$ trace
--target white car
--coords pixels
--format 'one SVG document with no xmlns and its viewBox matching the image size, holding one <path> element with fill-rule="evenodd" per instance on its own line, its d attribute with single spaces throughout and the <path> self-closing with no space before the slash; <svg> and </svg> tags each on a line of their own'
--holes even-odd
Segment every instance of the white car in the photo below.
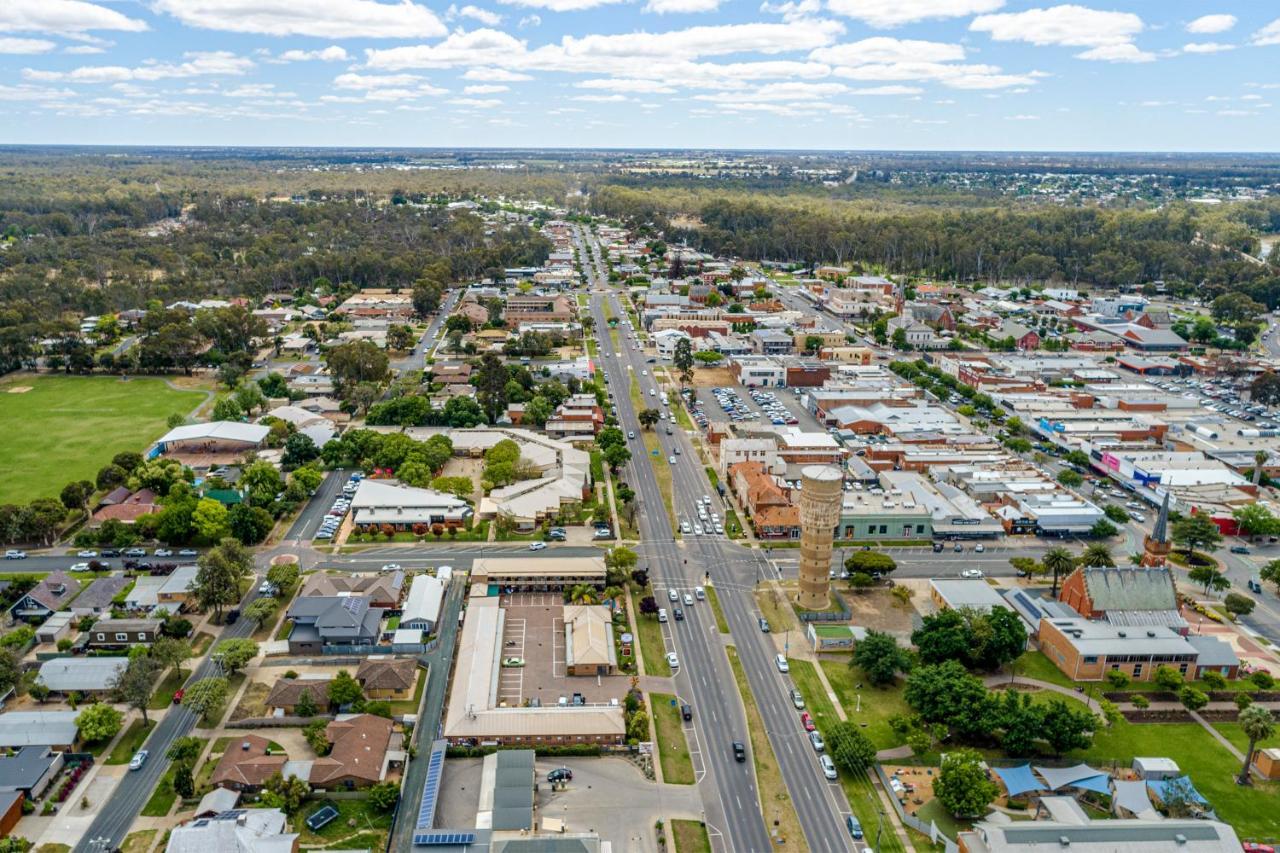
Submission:
<svg viewBox="0 0 1280 853">
<path fill-rule="evenodd" d="M 130 770 L 140 770 L 145 763 L 149 755 L 148 751 L 144 749 L 135 753 L 132 757 L 128 765 Z"/>
<path fill-rule="evenodd" d="M 679 660 L 677 654 L 674 652 L 669 652 L 666 657 L 667 662 L 670 668 L 674 670 L 679 668 Z"/>
<path fill-rule="evenodd" d="M 546 549 L 547 546 L 545 542 L 531 542 L 529 546 L 529 551 L 538 551 Z"/>
<path fill-rule="evenodd" d="M 89 563 L 85 562 L 81 562 L 71 565 L 68 571 L 75 572 L 85 572 L 90 571 Z"/>
<path fill-rule="evenodd" d="M 980 579 L 984 577 L 983 571 L 979 569 L 966 569 L 961 572 L 961 577 L 968 579 Z"/>
<path fill-rule="evenodd" d="M 26 559 L 27 555 L 25 551 L 16 549 L 10 549 L 5 551 L 5 559 L 10 560 L 17 560 Z"/>
<path fill-rule="evenodd" d="M 673 465 L 676 464 L 676 458 L 673 454 L 672 456 L 669 456 L 668 460 L 669 464 Z"/>
<path fill-rule="evenodd" d="M 691 532 L 691 527 L 688 521 L 685 521 L 680 522 L 680 527 L 682 534 L 689 535 Z"/>
<path fill-rule="evenodd" d="M 394 563 L 387 563 L 389 564 L 384 564 L 381 568 L 382 571 L 386 571 L 390 572 L 395 571 L 400 571 L 401 569 L 400 564 Z"/>
<path fill-rule="evenodd" d="M 832 759 L 826 754 L 819 755 L 819 760 L 824 777 L 829 780 L 838 780 L 838 773 Z"/>
<path fill-rule="evenodd" d="M 686 606 L 694 606 L 694 599 L 692 595 L 686 592 L 683 596 L 683 601 Z"/>
<path fill-rule="evenodd" d="M 679 598 L 677 591 L 673 588 L 669 588 L 668 595 L 669 601 L 674 602 L 678 602 Z"/>
<path fill-rule="evenodd" d="M 815 751 L 819 753 L 823 752 L 825 748 L 825 744 L 819 732 L 815 731 L 809 733 L 809 739 Z"/>
<path fill-rule="evenodd" d="M 95 558 L 98 556 L 98 552 L 95 550 L 81 550 L 75 555 L 83 558 Z"/>
<path fill-rule="evenodd" d="M 789 664 L 785 655 L 781 654 L 777 654 L 775 658 L 775 664 L 779 672 L 784 673 L 789 673 Z"/>
</svg>

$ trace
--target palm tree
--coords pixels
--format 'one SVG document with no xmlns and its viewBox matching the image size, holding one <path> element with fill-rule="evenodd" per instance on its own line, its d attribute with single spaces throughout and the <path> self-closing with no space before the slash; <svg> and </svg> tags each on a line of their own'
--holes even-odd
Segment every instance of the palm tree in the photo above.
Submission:
<svg viewBox="0 0 1280 853">
<path fill-rule="evenodd" d="M 1238 721 L 1249 740 L 1245 758 L 1238 782 L 1243 785 L 1251 784 L 1250 765 L 1258 742 L 1272 737 L 1275 732 L 1275 722 L 1270 711 L 1264 707 L 1252 705 L 1240 712 Z"/>
<path fill-rule="evenodd" d="M 1259 485 L 1263 471 L 1263 467 L 1270 455 L 1265 451 L 1260 450 L 1254 454 L 1255 467 L 1253 472 L 1252 481 L 1254 486 Z"/>
<path fill-rule="evenodd" d="M 1113 558 L 1109 547 L 1105 543 L 1097 542 L 1088 545 L 1085 550 L 1081 559 L 1081 565 L 1092 567 L 1114 567 L 1116 564 Z"/>
<path fill-rule="evenodd" d="M 602 593 L 602 598 L 611 602 L 611 610 L 619 610 L 620 602 L 624 594 L 623 588 L 619 586 L 607 586 Z"/>
<path fill-rule="evenodd" d="M 596 603 L 594 588 L 586 584 L 579 584 L 570 589 L 566 593 L 567 603 L 574 604 L 588 605 Z"/>
<path fill-rule="evenodd" d="M 1076 567 L 1075 559 L 1066 548 L 1058 546 L 1048 550 L 1042 560 L 1043 565 L 1052 573 L 1052 595 L 1056 598 L 1060 574 L 1067 574 Z"/>
</svg>

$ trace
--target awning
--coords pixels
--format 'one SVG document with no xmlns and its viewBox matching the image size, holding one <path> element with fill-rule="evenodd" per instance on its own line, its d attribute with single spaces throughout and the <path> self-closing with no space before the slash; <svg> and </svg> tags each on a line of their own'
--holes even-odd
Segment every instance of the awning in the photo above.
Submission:
<svg viewBox="0 0 1280 853">
<path fill-rule="evenodd" d="M 1097 775 L 1078 780 L 1069 784 L 1068 786 L 1110 795 L 1110 777 L 1105 774 L 1099 774 Z"/>
<path fill-rule="evenodd" d="M 1085 764 L 1080 764 L 1067 768 L 1050 767 L 1036 767 L 1035 771 L 1045 782 L 1050 790 L 1056 791 L 1064 787 L 1072 786 L 1081 781 L 1094 777 L 1107 775 Z M 1107 790 L 1105 787 L 1101 790 L 1106 794 Z"/>
<path fill-rule="evenodd" d="M 1029 763 L 1020 766 L 1010 767 L 993 767 L 994 772 L 999 776 L 1006 789 L 1008 796 L 1013 797 L 1032 791 L 1043 790 L 1045 786 L 1038 780 L 1032 772 Z"/>
<path fill-rule="evenodd" d="M 1142 817 L 1154 812 L 1147 790 L 1145 781 L 1126 781 L 1114 780 L 1113 805 L 1138 817 Z"/>
<path fill-rule="evenodd" d="M 1208 805 L 1208 801 L 1195 789 L 1189 777 L 1185 775 L 1173 779 L 1151 780 L 1146 781 L 1148 788 L 1163 802 L 1166 797 L 1166 793 L 1171 787 L 1179 790 L 1191 801 L 1201 805 Z"/>
</svg>

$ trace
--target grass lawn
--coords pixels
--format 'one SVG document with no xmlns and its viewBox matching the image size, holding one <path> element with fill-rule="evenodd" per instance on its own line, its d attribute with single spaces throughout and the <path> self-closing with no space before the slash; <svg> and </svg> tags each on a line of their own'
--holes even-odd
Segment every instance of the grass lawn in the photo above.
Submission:
<svg viewBox="0 0 1280 853">
<path fill-rule="evenodd" d="M 1075 683 L 1053 664 L 1045 654 L 1037 650 L 1028 650 L 1013 663 L 1013 671 L 1017 676 L 1039 680 L 1074 689 Z"/>
<path fill-rule="evenodd" d="M 1225 737 L 1243 753 L 1248 750 L 1248 739 L 1238 722 L 1218 722 L 1213 724 L 1214 728 Z M 1267 740 L 1257 742 L 1257 748 L 1275 747 L 1280 744 L 1280 734 Z"/>
<path fill-rule="evenodd" d="M 730 630 L 718 599 L 718 595 L 714 587 L 706 586 L 706 592 L 707 598 L 713 611 L 718 631 L 724 634 L 730 633 Z"/>
<path fill-rule="evenodd" d="M 904 744 L 904 739 L 889 727 L 888 721 L 894 714 L 911 713 L 903 697 L 903 685 L 901 681 L 892 687 L 880 688 L 867 686 L 865 680 L 853 672 L 843 660 L 822 660 L 821 664 L 828 680 L 836 694 L 849 719 L 860 724 L 866 723 L 864 731 L 878 749 L 890 748 Z M 858 706 L 857 693 L 861 693 L 861 711 L 854 711 Z M 861 691 L 855 687 L 860 680 L 865 685 Z"/>
<path fill-rule="evenodd" d="M 120 380 L 115 378 L 23 374 L 0 380 L 0 434 L 6 437 L 0 448 L 0 469 L 7 473 L 0 483 L 0 503 L 26 503 L 38 497 L 57 497 L 65 483 L 74 480 L 94 480 L 98 470 L 120 451 L 145 451 L 150 442 L 167 432 L 166 419 L 173 413 L 189 414 L 205 397 L 200 391 L 173 391 L 159 378 Z M 11 394 L 12 389 L 26 387 L 32 390 Z M 58 448 L 56 455 L 48 452 L 50 447 Z"/>
<path fill-rule="evenodd" d="M 664 782 L 675 784 L 694 784 L 694 772 L 688 746 L 682 726 L 682 721 L 679 707 L 674 696 L 664 693 L 651 693 L 650 697 Z"/>
<path fill-rule="evenodd" d="M 373 811 L 365 800 L 328 800 L 318 799 L 305 802 L 293 820 L 294 829 L 301 833 L 300 842 L 302 847 L 331 846 L 340 841 L 348 842 L 342 847 L 364 849 L 384 849 L 386 836 L 391 824 L 390 814 Z M 305 819 L 325 805 L 331 805 L 339 810 L 340 815 L 318 831 L 312 831 L 306 826 Z M 349 844 L 357 836 L 369 835 L 379 839 L 376 844 Z M 355 828 L 348 825 L 353 819 L 356 824 Z"/>
<path fill-rule="evenodd" d="M 1172 758 L 1214 808 L 1221 819 L 1233 825 L 1243 839 L 1280 838 L 1280 809 L 1275 808 L 1280 792 L 1280 784 L 1256 782 L 1250 788 L 1236 785 L 1235 778 L 1241 764 L 1198 724 L 1134 724 L 1122 721 L 1097 733 L 1089 750 L 1071 755 L 1103 769 L 1115 765 L 1128 768 L 1135 756 L 1163 756 Z"/>
<path fill-rule="evenodd" d="M 671 671 L 666 661 L 666 652 L 659 622 L 656 615 L 643 614 L 636 611 L 636 621 L 640 644 L 644 660 L 644 674 L 666 677 L 671 676 Z"/>
<path fill-rule="evenodd" d="M 427 670 L 420 668 L 417 674 L 417 681 L 412 699 L 395 701 L 391 701 L 391 712 L 396 715 L 405 714 L 417 714 L 429 674 Z"/>
<path fill-rule="evenodd" d="M 212 634 L 204 632 L 199 632 L 194 638 L 191 643 L 192 649 L 192 658 L 199 658 L 203 656 L 215 638 Z"/>
<path fill-rule="evenodd" d="M 755 598 L 763 616 L 769 624 L 771 631 L 778 633 L 799 627 L 795 613 L 785 599 L 780 600 L 780 594 L 771 588 L 763 587 L 756 591 Z"/>
<path fill-rule="evenodd" d="M 676 853 L 711 853 L 711 846 L 705 825 L 698 821 L 688 820 L 671 820 L 671 827 Z"/>
<path fill-rule="evenodd" d="M 190 675 L 189 671 L 173 667 L 157 685 L 148 704 L 148 710 L 162 710 L 172 704 L 172 698 L 175 691 L 180 688 L 185 681 Z"/>
<path fill-rule="evenodd" d="M 117 743 L 105 761 L 109 765 L 127 764 L 135 752 L 141 748 L 151 730 L 156 724 L 156 720 L 151 720 L 144 726 L 142 719 L 137 719 L 131 724 Z"/>
<path fill-rule="evenodd" d="M 163 817 L 167 815 L 178 797 L 172 786 L 175 765 L 171 765 L 160 780 L 151 796 L 140 812 L 142 816 L 153 817 Z"/>
<path fill-rule="evenodd" d="M 761 810 L 770 836 L 783 842 L 793 841 L 800 850 L 804 848 L 804 837 L 788 791 L 784 782 L 743 668 L 735 647 L 729 645 L 726 650 L 745 709 L 746 722 L 752 745 L 752 755 L 756 771 Z"/>
<path fill-rule="evenodd" d="M 286 619 L 281 622 L 281 623 L 275 634 L 275 640 L 287 640 L 291 633 L 294 624 L 292 620 Z"/>
<path fill-rule="evenodd" d="M 147 853 L 151 848 L 158 830 L 154 829 L 146 829 L 130 833 L 124 840 L 120 848 L 123 853 Z"/>
</svg>

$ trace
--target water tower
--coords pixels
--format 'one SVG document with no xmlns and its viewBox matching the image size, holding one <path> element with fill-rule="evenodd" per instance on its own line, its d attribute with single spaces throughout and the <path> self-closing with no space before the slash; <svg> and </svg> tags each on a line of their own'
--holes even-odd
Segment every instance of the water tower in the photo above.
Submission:
<svg viewBox="0 0 1280 853">
<path fill-rule="evenodd" d="M 829 575 L 835 526 L 839 523 L 843 499 L 843 475 L 840 469 L 833 466 L 814 465 L 803 468 L 799 505 L 801 531 L 798 604 L 807 609 L 818 610 L 825 609 L 829 603 Z"/>
</svg>

